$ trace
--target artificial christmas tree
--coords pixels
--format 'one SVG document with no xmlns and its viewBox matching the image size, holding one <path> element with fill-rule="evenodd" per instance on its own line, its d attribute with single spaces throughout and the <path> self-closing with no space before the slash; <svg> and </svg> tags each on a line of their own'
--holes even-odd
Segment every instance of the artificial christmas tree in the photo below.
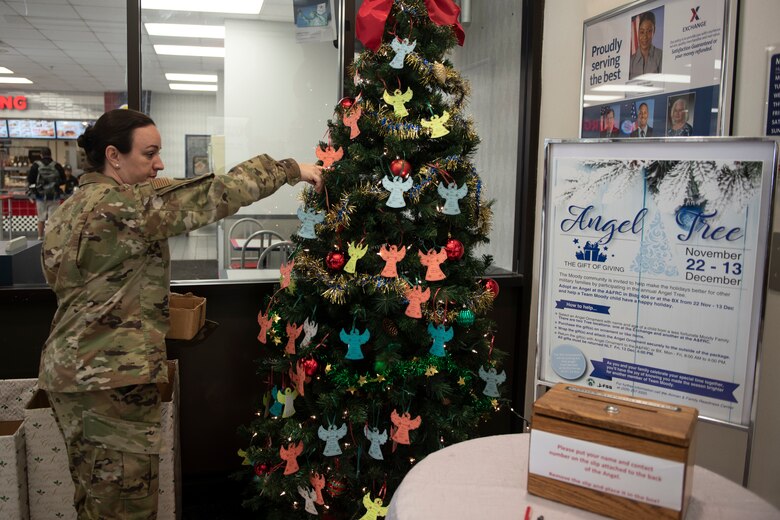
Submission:
<svg viewBox="0 0 780 520">
<path fill-rule="evenodd" d="M 358 36 L 367 48 L 350 67 L 354 85 L 336 107 L 326 141 L 315 147 L 325 169 L 325 193 L 304 192 L 295 251 L 283 272 L 281 287 L 260 309 L 261 371 L 268 387 L 263 409 L 246 429 L 250 440 L 242 455 L 250 466 L 252 496 L 245 504 L 285 519 L 321 514 L 337 518 L 375 518 L 384 514 L 392 494 L 412 465 L 433 451 L 476 435 L 477 425 L 499 407 L 500 391 L 506 375 L 499 365 L 501 354 L 493 345 L 493 324 L 486 316 L 499 289 L 495 281 L 481 278 L 492 259 L 474 257 L 474 246 L 486 242 L 492 213 L 472 161 L 479 140 L 463 111 L 469 87 L 444 56 L 464 35 L 457 21 L 458 9 L 451 0 L 366 0 L 358 13 Z"/>
</svg>

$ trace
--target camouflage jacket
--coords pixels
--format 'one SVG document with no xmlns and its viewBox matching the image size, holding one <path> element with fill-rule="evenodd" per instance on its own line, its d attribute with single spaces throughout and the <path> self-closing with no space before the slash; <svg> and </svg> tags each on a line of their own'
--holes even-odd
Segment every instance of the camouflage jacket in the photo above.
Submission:
<svg viewBox="0 0 780 520">
<path fill-rule="evenodd" d="M 295 184 L 300 178 L 300 168 L 292 159 L 277 162 L 264 154 L 238 165 L 225 175 L 209 175 L 181 181 L 161 178 L 135 185 L 121 185 L 101 173 L 88 173 L 80 176 L 80 189 L 62 205 L 47 223 L 42 255 L 43 270 L 47 281 L 57 295 L 58 307 L 42 354 L 39 375 L 39 388 L 59 392 L 83 392 L 167 380 L 165 338 L 169 325 L 168 299 L 170 278 L 170 262 L 167 238 L 195 229 L 235 213 L 242 207 L 270 195 L 285 183 Z"/>
</svg>

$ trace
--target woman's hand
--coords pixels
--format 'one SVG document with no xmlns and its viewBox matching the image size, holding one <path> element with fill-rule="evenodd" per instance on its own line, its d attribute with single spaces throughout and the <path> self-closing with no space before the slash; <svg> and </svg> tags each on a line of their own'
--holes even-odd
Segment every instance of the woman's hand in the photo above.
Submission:
<svg viewBox="0 0 780 520">
<path fill-rule="evenodd" d="M 315 190 L 319 193 L 321 193 L 324 186 L 322 176 L 322 167 L 317 165 L 306 163 L 299 163 L 301 174 L 301 180 L 313 185 Z"/>
</svg>

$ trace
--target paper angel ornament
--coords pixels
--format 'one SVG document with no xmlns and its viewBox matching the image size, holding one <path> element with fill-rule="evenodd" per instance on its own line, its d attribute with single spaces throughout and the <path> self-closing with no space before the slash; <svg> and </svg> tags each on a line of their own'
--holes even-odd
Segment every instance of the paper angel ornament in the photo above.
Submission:
<svg viewBox="0 0 780 520">
<path fill-rule="evenodd" d="M 273 321 L 272 318 L 269 318 L 268 314 L 264 314 L 261 310 L 258 314 L 258 323 L 261 328 L 257 340 L 264 344 L 267 342 L 267 333 L 271 326 Z"/>
<path fill-rule="evenodd" d="M 439 195 L 445 199 L 445 204 L 442 210 L 442 213 L 448 215 L 457 215 L 461 213 L 458 201 L 467 195 L 468 191 L 468 187 L 465 182 L 459 189 L 456 183 L 451 183 L 445 187 L 441 182 L 437 189 Z"/>
<path fill-rule="evenodd" d="M 370 339 L 370 333 L 367 328 L 363 333 L 359 333 L 357 329 L 353 327 L 348 334 L 345 329 L 342 329 L 340 333 L 340 339 L 349 346 L 345 358 L 351 360 L 358 360 L 364 358 L 361 347 Z"/>
<path fill-rule="evenodd" d="M 447 258 L 447 251 L 443 248 L 437 253 L 434 249 L 430 249 L 426 254 L 418 250 L 418 254 L 421 264 L 427 267 L 425 278 L 426 281 L 438 281 L 446 278 L 440 266 Z"/>
<path fill-rule="evenodd" d="M 324 168 L 328 168 L 343 157 L 343 148 L 335 148 L 335 149 L 331 146 L 326 146 L 324 150 L 318 145 L 315 149 L 315 153 L 318 159 L 323 162 L 322 167 Z"/>
<path fill-rule="evenodd" d="M 345 126 L 350 127 L 350 139 L 354 139 L 360 134 L 360 130 L 358 125 L 358 121 L 362 114 L 362 108 L 358 106 L 359 107 L 353 108 L 343 115 L 342 120 Z"/>
<path fill-rule="evenodd" d="M 313 338 L 317 333 L 318 329 L 318 325 L 317 323 L 306 318 L 303 324 L 304 337 L 300 345 L 301 349 L 305 348 L 309 346 Z"/>
<path fill-rule="evenodd" d="M 298 471 L 299 467 L 297 460 L 297 458 L 303 451 L 304 444 L 301 440 L 297 445 L 293 443 L 289 443 L 286 449 L 284 446 L 280 447 L 280 456 L 286 463 L 284 475 L 289 475 Z"/>
<path fill-rule="evenodd" d="M 433 343 L 429 351 L 433 356 L 444 357 L 445 353 L 444 347 L 446 342 L 453 338 L 453 329 L 445 327 L 445 325 L 441 324 L 435 327 L 432 323 L 429 323 L 427 329 L 433 340 Z"/>
<path fill-rule="evenodd" d="M 391 421 L 396 427 L 391 436 L 392 440 L 400 444 L 410 445 L 409 431 L 416 429 L 421 425 L 421 417 L 419 416 L 412 420 L 409 412 L 405 412 L 404 414 L 399 416 L 396 410 L 393 410 L 391 414 Z"/>
<path fill-rule="evenodd" d="M 316 496 L 315 503 L 319 505 L 325 505 L 324 499 L 322 494 L 322 490 L 325 486 L 325 479 L 324 475 L 314 472 L 316 473 L 311 474 L 309 480 L 315 492 Z"/>
<path fill-rule="evenodd" d="M 349 273 L 354 274 L 356 270 L 356 265 L 357 261 L 363 257 L 366 253 L 368 249 L 368 245 L 360 246 L 361 245 L 356 245 L 352 242 L 348 242 L 348 249 L 349 259 L 348 261 L 343 269 L 344 271 Z"/>
<path fill-rule="evenodd" d="M 378 517 L 383 517 L 387 514 L 389 507 L 383 507 L 383 500 L 378 497 L 372 501 L 370 497 L 370 491 L 363 496 L 363 504 L 367 511 L 359 520 L 377 520 Z"/>
<path fill-rule="evenodd" d="M 324 213 L 318 212 L 313 208 L 306 210 L 300 206 L 297 211 L 297 215 L 302 224 L 297 233 L 299 237 L 310 239 L 316 239 L 317 237 L 314 225 L 324 221 L 325 217 Z"/>
<path fill-rule="evenodd" d="M 342 450 L 337 442 L 346 435 L 347 431 L 346 423 L 343 423 L 340 428 L 337 429 L 335 425 L 332 424 L 326 429 L 321 426 L 318 429 L 318 435 L 320 439 L 326 442 L 326 445 L 323 452 L 323 456 L 337 456 L 342 454 Z"/>
<path fill-rule="evenodd" d="M 274 416 L 278 416 L 282 414 L 284 402 L 279 400 L 278 397 L 280 393 L 276 384 L 271 391 L 271 395 L 273 402 L 268 411 Z"/>
<path fill-rule="evenodd" d="M 277 394 L 277 398 L 280 403 L 283 403 L 284 407 L 282 414 L 282 418 L 289 418 L 295 414 L 294 400 L 299 396 L 298 391 L 288 387 L 284 390 L 283 394 L 280 390 Z"/>
<path fill-rule="evenodd" d="M 449 130 L 444 125 L 449 121 L 450 115 L 447 111 L 444 111 L 442 116 L 433 115 L 430 120 L 422 119 L 420 123 L 423 127 L 428 128 L 431 132 L 431 138 L 438 138 L 448 134 Z"/>
<path fill-rule="evenodd" d="M 422 318 L 421 304 L 429 299 L 430 295 L 430 287 L 423 290 L 421 286 L 418 285 L 405 291 L 405 297 L 410 301 L 405 312 L 405 315 L 413 318 Z"/>
<path fill-rule="evenodd" d="M 498 385 L 504 382 L 506 378 L 505 372 L 497 373 L 496 369 L 492 367 L 486 371 L 480 366 L 478 371 L 479 377 L 485 381 L 486 385 L 483 391 L 483 394 L 490 397 L 500 397 L 500 394 L 498 390 Z"/>
<path fill-rule="evenodd" d="M 313 515 L 319 515 L 315 505 L 316 493 L 313 489 L 309 488 L 302 488 L 301 486 L 297 486 L 298 493 L 305 500 L 304 510 L 309 513 Z"/>
<path fill-rule="evenodd" d="M 400 89 L 396 89 L 392 95 L 385 90 L 383 93 L 383 98 L 385 102 L 393 106 L 395 117 L 402 118 L 408 115 L 408 111 L 404 104 L 412 99 L 413 95 L 411 88 L 407 88 L 406 92 L 402 93 Z"/>
<path fill-rule="evenodd" d="M 288 372 L 290 379 L 296 390 L 300 396 L 305 396 L 304 389 L 304 383 L 307 382 L 307 378 L 303 364 L 301 360 L 296 363 L 295 370 L 291 366 Z"/>
<path fill-rule="evenodd" d="M 288 336 L 288 341 L 285 347 L 285 353 L 288 354 L 293 355 L 296 353 L 296 349 L 295 342 L 302 332 L 304 326 L 299 326 L 294 323 L 290 323 L 286 325 L 286 332 Z"/>
<path fill-rule="evenodd" d="M 385 204 L 389 207 L 396 208 L 402 208 L 406 206 L 403 196 L 403 193 L 410 190 L 414 184 L 411 176 L 407 177 L 405 180 L 400 177 L 395 177 L 392 179 L 386 176 L 382 180 L 382 186 L 390 192 L 390 196 Z"/>
<path fill-rule="evenodd" d="M 416 40 L 410 43 L 408 38 L 401 39 L 395 38 L 391 43 L 391 47 L 396 54 L 389 64 L 391 68 L 399 69 L 403 68 L 406 55 L 413 51 L 416 45 Z"/>
<path fill-rule="evenodd" d="M 387 431 L 385 428 L 380 434 L 378 427 L 370 427 L 366 424 L 364 427 L 364 433 L 370 444 L 368 452 L 371 457 L 377 460 L 383 460 L 383 455 L 381 449 L 381 445 L 385 444 L 388 438 Z"/>
<path fill-rule="evenodd" d="M 398 277 L 397 268 L 397 263 L 401 261 L 405 257 L 406 251 L 405 246 L 402 246 L 400 250 L 396 245 L 392 245 L 388 248 L 384 245 L 380 248 L 379 255 L 386 263 L 380 275 L 384 277 L 393 278 Z"/>
<path fill-rule="evenodd" d="M 280 285 L 282 289 L 286 289 L 290 284 L 292 271 L 294 267 L 294 260 L 291 260 L 284 265 L 280 266 L 280 271 L 282 279 Z"/>
</svg>

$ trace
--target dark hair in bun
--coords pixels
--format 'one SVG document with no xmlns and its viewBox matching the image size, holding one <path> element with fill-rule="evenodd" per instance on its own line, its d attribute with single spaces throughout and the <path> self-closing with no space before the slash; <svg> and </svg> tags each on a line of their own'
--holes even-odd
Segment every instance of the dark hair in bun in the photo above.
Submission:
<svg viewBox="0 0 780 520">
<path fill-rule="evenodd" d="M 127 154 L 132 148 L 132 134 L 135 129 L 156 124 L 151 118 L 140 112 L 128 109 L 115 109 L 103 114 L 94 125 L 90 125 L 78 139 L 78 146 L 84 149 L 89 166 L 88 171 L 103 171 L 105 164 L 105 151 L 107 147 L 112 145 L 118 149 L 120 153 Z"/>
</svg>

